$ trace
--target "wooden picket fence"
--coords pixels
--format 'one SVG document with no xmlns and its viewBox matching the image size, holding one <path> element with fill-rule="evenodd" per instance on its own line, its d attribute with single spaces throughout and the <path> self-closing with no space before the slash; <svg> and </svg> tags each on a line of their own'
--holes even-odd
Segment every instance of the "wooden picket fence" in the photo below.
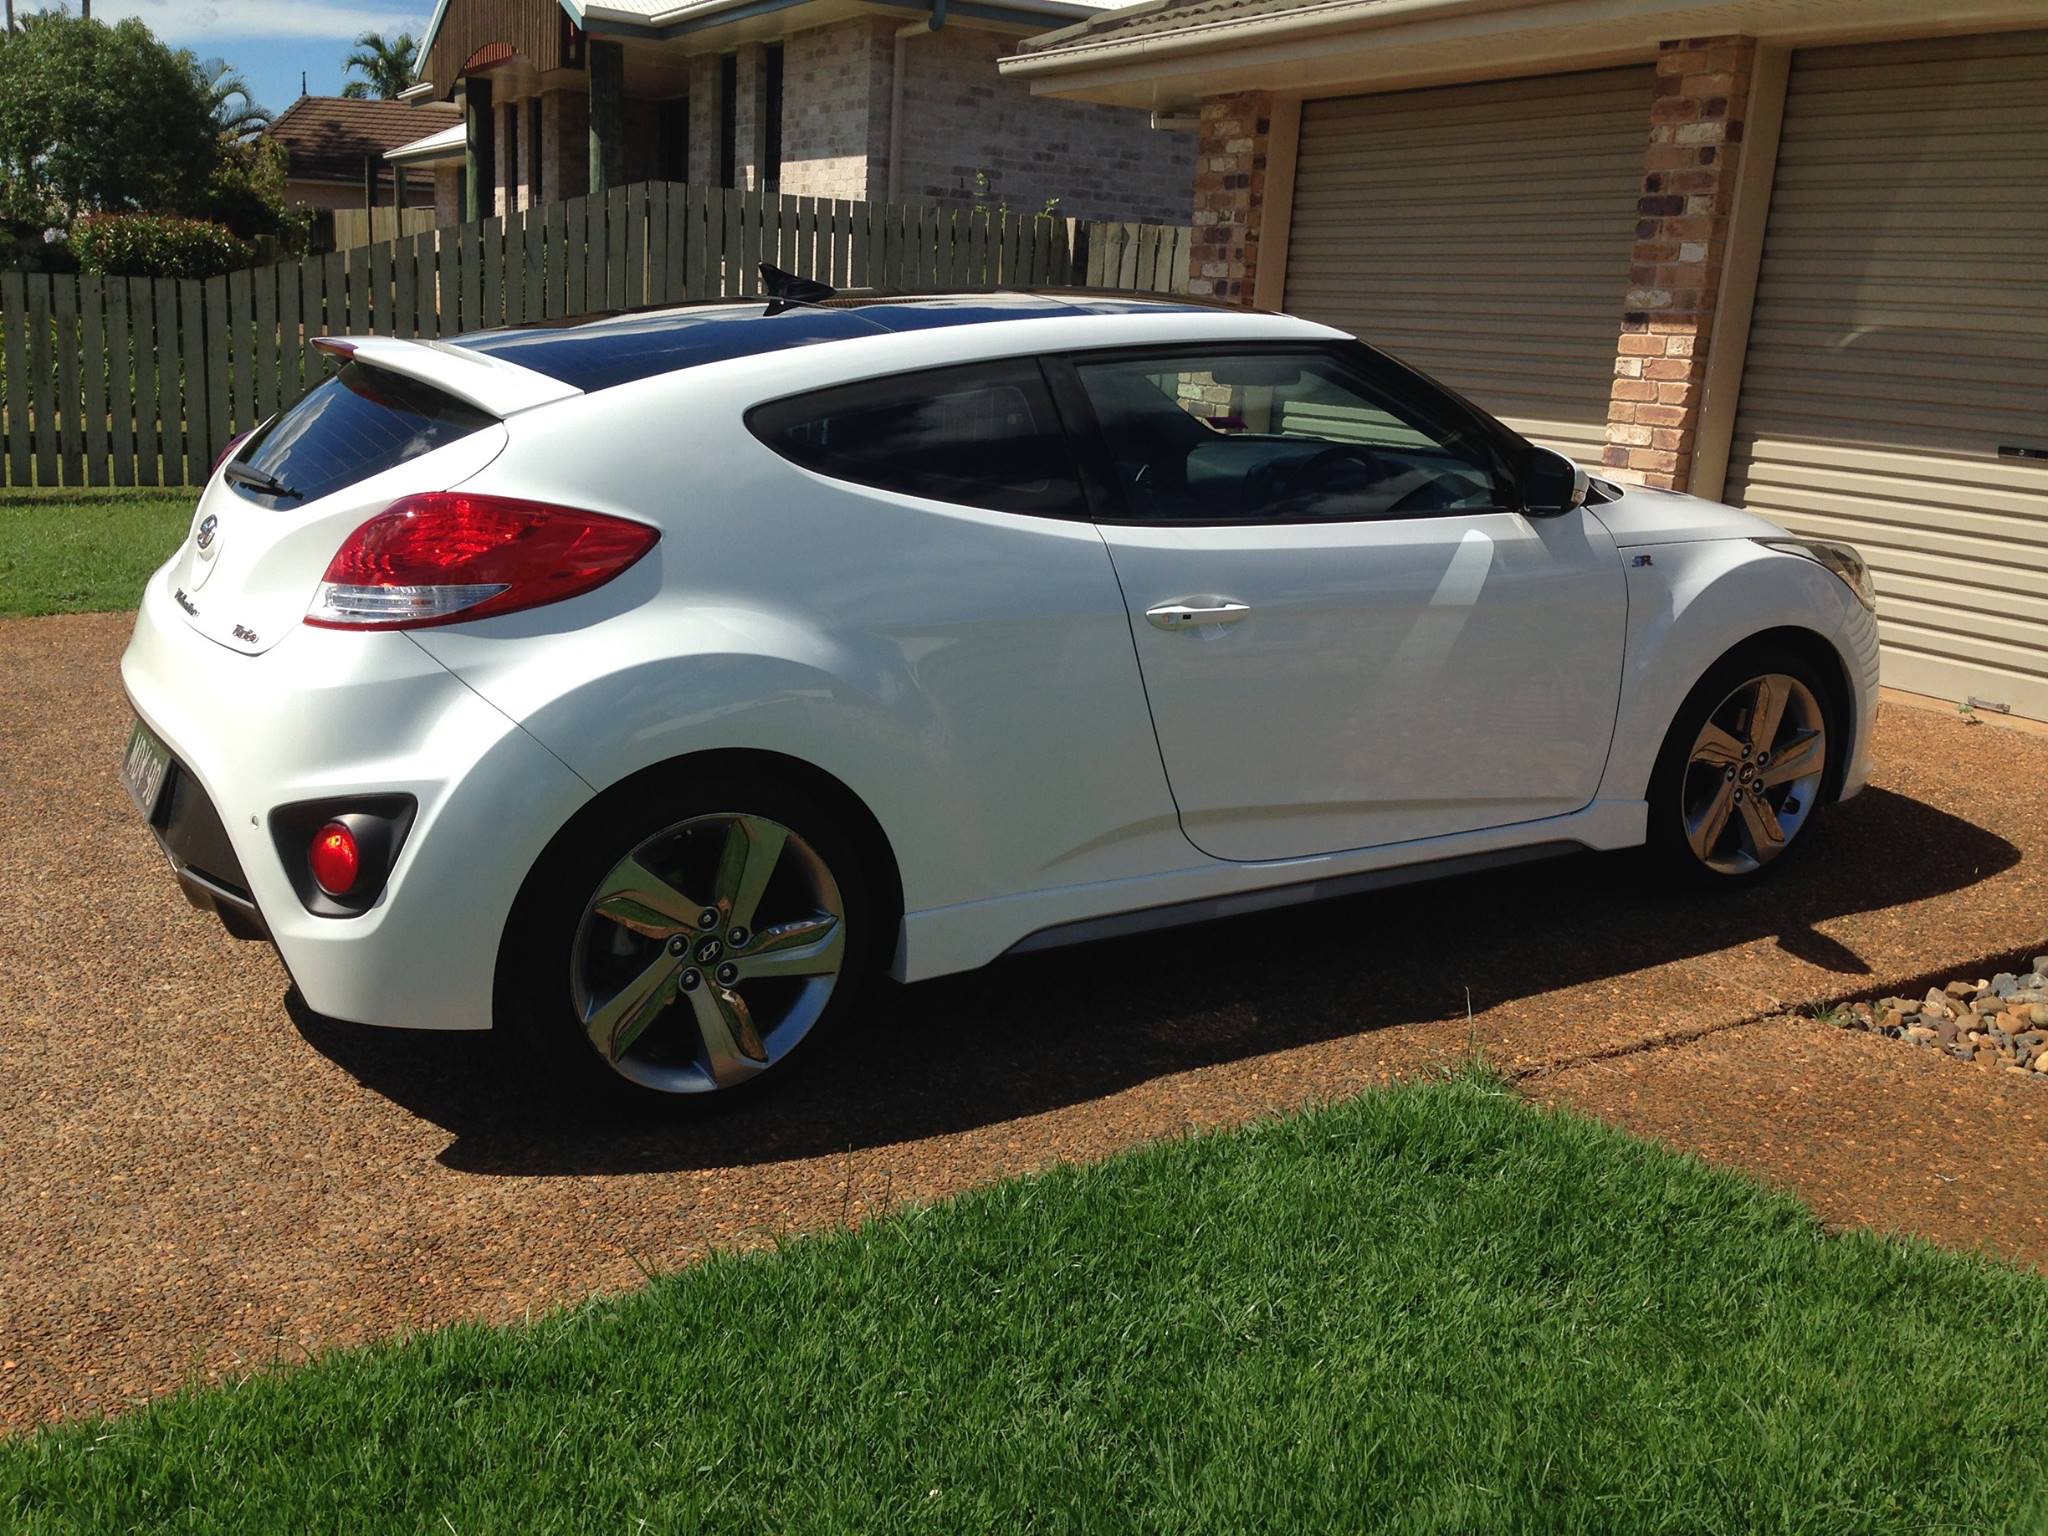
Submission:
<svg viewBox="0 0 2048 1536">
<path fill-rule="evenodd" d="M 343 208 L 331 210 L 332 244 L 335 249 L 347 249 L 380 241 L 405 238 L 435 228 L 437 220 L 435 208 L 428 206 L 401 208 L 382 206 L 373 209 Z"/>
<path fill-rule="evenodd" d="M 311 258 L 199 280 L 0 273 L 0 462 L 7 486 L 198 485 L 222 448 L 325 377 L 327 363 L 307 345 L 317 335 L 376 334 L 425 338 L 635 306 L 757 294 L 762 261 L 842 287 L 904 291 L 1069 286 L 1164 292 L 1185 291 L 1191 231 L 1181 227 L 1086 223 L 984 210 L 788 197 L 669 183 L 649 183 Z"/>
</svg>

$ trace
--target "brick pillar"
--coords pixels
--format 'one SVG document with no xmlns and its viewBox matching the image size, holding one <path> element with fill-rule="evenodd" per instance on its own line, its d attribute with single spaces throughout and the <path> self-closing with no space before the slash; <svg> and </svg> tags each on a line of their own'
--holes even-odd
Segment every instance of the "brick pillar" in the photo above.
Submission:
<svg viewBox="0 0 2048 1536">
<path fill-rule="evenodd" d="M 1224 299 L 1249 307 L 1253 300 L 1264 206 L 1265 182 L 1272 109 L 1270 93 L 1251 92 L 1203 100 L 1199 113 L 1189 294 Z"/>
<path fill-rule="evenodd" d="M 580 90 L 548 91 L 542 98 L 541 186 L 538 200 L 546 204 L 584 195 L 588 189 L 588 94 Z"/>
<path fill-rule="evenodd" d="M 465 82 L 466 131 L 465 138 L 464 221 L 472 221 L 491 216 L 493 209 L 493 189 L 496 185 L 495 164 L 496 126 L 492 109 L 491 81 L 469 77 Z"/>
<path fill-rule="evenodd" d="M 594 195 L 625 184 L 627 156 L 625 130 L 623 44 L 595 38 L 588 40 L 588 191 Z"/>
<path fill-rule="evenodd" d="M 514 155 L 508 141 L 511 132 L 509 118 L 516 106 L 509 103 L 495 103 L 493 110 L 493 161 L 497 172 L 490 202 L 486 206 L 486 216 L 508 214 L 514 208 L 512 186 L 517 173 Z"/>
<path fill-rule="evenodd" d="M 688 65 L 688 131 L 686 179 L 691 184 L 709 187 L 719 184 L 721 105 L 719 98 L 720 60 L 714 53 L 691 56 Z"/>
<path fill-rule="evenodd" d="M 1717 304 L 1756 55 L 1755 40 L 1732 36 L 1664 42 L 1660 46 L 1649 137 L 1603 461 L 1618 477 L 1683 490 L 1689 481 L 1704 391 L 1712 322 Z"/>
<path fill-rule="evenodd" d="M 763 185 L 763 164 L 766 148 L 766 113 L 767 109 L 766 48 L 760 43 L 749 43 L 738 47 L 735 94 L 735 185 L 742 190 L 753 190 Z"/>
</svg>

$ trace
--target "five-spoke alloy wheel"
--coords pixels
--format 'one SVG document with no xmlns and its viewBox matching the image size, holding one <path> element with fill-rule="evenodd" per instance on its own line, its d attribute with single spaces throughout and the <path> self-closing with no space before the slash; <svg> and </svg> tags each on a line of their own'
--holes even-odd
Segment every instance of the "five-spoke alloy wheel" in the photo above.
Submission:
<svg viewBox="0 0 2048 1536">
<path fill-rule="evenodd" d="M 1826 720 L 1813 693 L 1801 680 L 1783 673 L 1771 673 L 1748 680 L 1729 693 L 1699 730 L 1690 754 L 1681 805 L 1688 844 L 1703 864 L 1722 873 L 1741 874 L 1756 870 L 1779 856 L 1796 837 L 1816 802 L 1827 760 Z"/>
<path fill-rule="evenodd" d="M 593 1047 L 612 1068 L 631 1080 L 665 1093 L 698 1093 L 733 1088 L 771 1067 L 801 1040 L 822 1013 L 838 982 L 845 954 L 845 915 L 837 883 L 819 855 L 789 827 L 757 815 L 719 813 L 697 816 L 657 833 L 619 860 L 595 892 L 579 928 L 570 965 L 576 1010 Z"/>
<path fill-rule="evenodd" d="M 1738 650 L 1710 671 L 1685 701 L 1671 727 L 1652 782 L 1650 800 L 1650 842 L 1671 869 L 1714 884 L 1760 876 L 1792 848 L 1827 791 L 1835 750 L 1827 682 L 1796 653 L 1754 645 Z"/>
<path fill-rule="evenodd" d="M 605 804 L 546 856 L 522 896 L 501 963 L 500 1008 L 531 1046 L 596 1097 L 677 1106 L 727 1101 L 775 1070 L 846 1003 L 873 962 L 866 879 L 860 861 L 829 815 L 798 793 L 758 784 L 655 786 Z"/>
</svg>

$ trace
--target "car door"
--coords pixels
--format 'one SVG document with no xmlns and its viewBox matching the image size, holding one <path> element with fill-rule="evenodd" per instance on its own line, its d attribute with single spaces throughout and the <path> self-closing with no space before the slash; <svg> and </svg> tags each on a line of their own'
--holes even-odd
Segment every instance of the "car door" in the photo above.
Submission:
<svg viewBox="0 0 2048 1536">
<path fill-rule="evenodd" d="M 1264 861 L 1391 844 L 1559 816 L 1591 802 L 1610 744 L 1620 682 L 1626 594 L 1616 549 L 1598 520 L 1581 508 L 1538 517 L 1519 511 L 1517 439 L 1461 401 L 1360 345 L 1179 348 L 1073 356 L 1053 365 L 1067 412 L 1092 459 L 1096 498 L 1112 504 L 1099 523 L 1123 590 L 1154 726 L 1185 836 L 1222 860 Z"/>
</svg>

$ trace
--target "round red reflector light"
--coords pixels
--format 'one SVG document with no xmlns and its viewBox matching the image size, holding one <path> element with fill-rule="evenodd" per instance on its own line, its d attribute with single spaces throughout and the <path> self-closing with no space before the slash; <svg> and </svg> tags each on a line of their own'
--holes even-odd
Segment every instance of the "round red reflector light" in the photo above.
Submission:
<svg viewBox="0 0 2048 1536">
<path fill-rule="evenodd" d="M 314 836 L 309 852 L 310 867 L 316 883 L 330 896 L 344 896 L 354 887 L 360 871 L 360 855 L 354 833 L 340 821 L 329 821 Z"/>
</svg>

